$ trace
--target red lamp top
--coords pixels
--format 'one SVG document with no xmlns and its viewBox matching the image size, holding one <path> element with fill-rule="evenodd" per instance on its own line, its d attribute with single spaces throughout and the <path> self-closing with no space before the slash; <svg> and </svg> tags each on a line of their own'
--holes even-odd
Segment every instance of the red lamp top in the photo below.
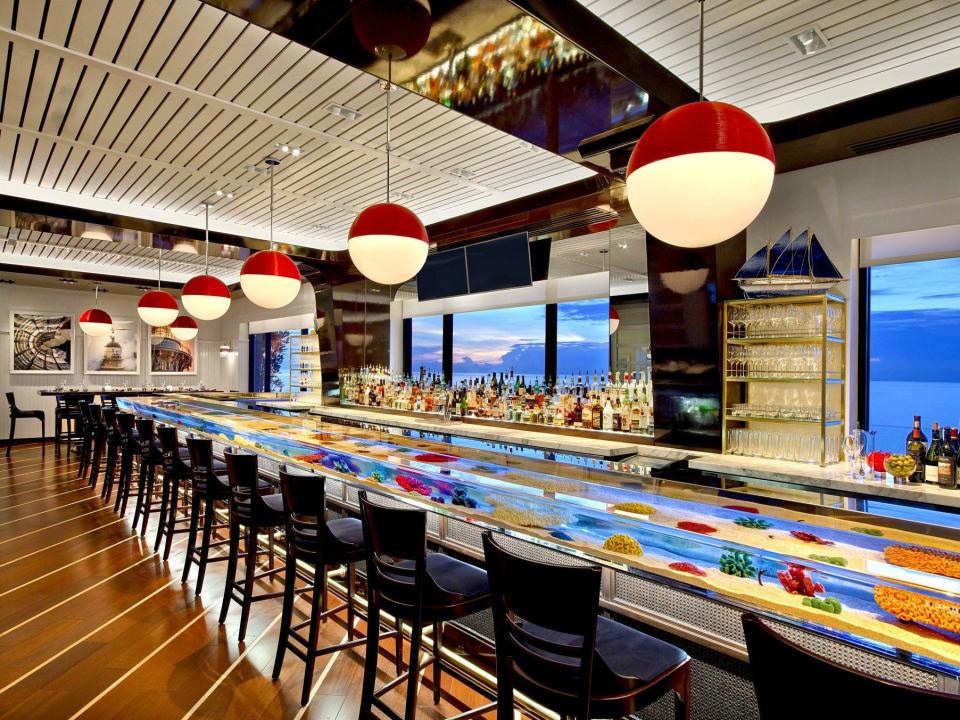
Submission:
<svg viewBox="0 0 960 720">
<path fill-rule="evenodd" d="M 619 315 L 617 310 L 613 306 L 609 306 L 609 320 L 619 320 Z"/>
<path fill-rule="evenodd" d="M 217 277 L 210 275 L 201 275 L 191 278 L 184 286 L 182 292 L 185 295 L 194 295 L 215 296 L 229 298 L 231 297 L 228 287 Z"/>
<path fill-rule="evenodd" d="M 429 242 L 427 232 L 423 224 L 414 212 L 405 207 L 395 203 L 378 203 L 365 208 L 355 219 L 348 233 L 348 240 L 359 236 L 376 235 L 392 235 L 419 239 L 425 243 Z"/>
<path fill-rule="evenodd" d="M 180 315 L 168 326 L 172 328 L 181 328 L 198 329 L 198 324 L 192 317 L 185 315 Z"/>
<path fill-rule="evenodd" d="M 396 60 L 414 56 L 423 48 L 429 37 L 432 21 L 429 3 L 425 0 L 358 0 L 351 9 L 353 27 L 358 39 L 365 49 L 381 58 L 391 57 Z"/>
<path fill-rule="evenodd" d="M 101 309 L 97 308 L 92 308 L 83 312 L 80 316 L 78 320 L 79 323 L 87 323 L 112 324 L 112 319 L 108 313 Z"/>
<path fill-rule="evenodd" d="M 160 290 L 152 290 L 145 293 L 140 299 L 138 303 L 139 307 L 177 310 L 178 306 L 175 299 L 168 292 Z"/>
<path fill-rule="evenodd" d="M 241 275 L 262 275 L 286 277 L 300 281 L 301 275 L 296 264 L 284 253 L 274 250 L 264 250 L 251 255 L 244 263 L 241 269 Z"/>
<path fill-rule="evenodd" d="M 627 175 L 650 163 L 685 154 L 713 152 L 738 152 L 763 156 L 775 165 L 774 150 L 769 137 L 763 127 L 749 113 L 728 103 L 701 101 L 680 106 L 664 114 L 645 131 L 635 146 L 628 162 Z"/>
</svg>

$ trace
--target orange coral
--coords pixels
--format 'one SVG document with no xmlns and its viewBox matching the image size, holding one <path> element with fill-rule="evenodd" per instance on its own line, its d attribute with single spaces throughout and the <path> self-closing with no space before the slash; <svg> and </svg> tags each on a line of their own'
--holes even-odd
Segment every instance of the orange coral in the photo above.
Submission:
<svg viewBox="0 0 960 720">
<path fill-rule="evenodd" d="M 873 596 L 880 607 L 905 622 L 918 622 L 956 633 L 960 632 L 960 604 L 888 586 L 875 586 Z"/>
<path fill-rule="evenodd" d="M 895 565 L 945 576 L 960 579 L 960 554 L 925 547 L 905 545 L 890 545 L 884 549 L 884 555 L 887 561 Z"/>
</svg>

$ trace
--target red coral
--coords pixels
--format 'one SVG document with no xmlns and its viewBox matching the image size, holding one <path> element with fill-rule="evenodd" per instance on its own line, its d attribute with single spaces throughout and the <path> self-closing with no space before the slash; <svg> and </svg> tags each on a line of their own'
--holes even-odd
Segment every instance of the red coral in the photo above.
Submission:
<svg viewBox="0 0 960 720">
<path fill-rule="evenodd" d="M 834 541 L 824 539 L 814 534 L 804 531 L 795 530 L 790 533 L 793 537 L 804 542 L 820 544 L 821 545 L 835 545 Z"/>
<path fill-rule="evenodd" d="M 396 483 L 403 489 L 408 492 L 415 492 L 428 497 L 432 492 L 430 487 L 426 486 L 423 482 L 416 478 L 404 475 L 396 475 Z"/>
<path fill-rule="evenodd" d="M 295 456 L 295 459 L 305 462 L 314 463 L 320 463 L 327 454 L 322 452 L 317 452 L 317 453 L 302 455 Z"/>
<path fill-rule="evenodd" d="M 716 532 L 717 529 L 709 525 L 697 522 L 687 521 L 681 521 L 677 523 L 677 528 L 701 534 L 708 534 Z"/>
<path fill-rule="evenodd" d="M 414 459 L 419 462 L 430 463 L 445 463 L 454 461 L 457 459 L 453 457 L 435 453 L 423 453 L 415 456 Z"/>
<path fill-rule="evenodd" d="M 741 512 L 756 514 L 759 514 L 759 509 L 750 506 L 736 505 L 726 505 L 722 508 Z"/>
<path fill-rule="evenodd" d="M 682 572 L 686 572 L 701 577 L 705 577 L 707 573 L 694 564 L 687 562 L 674 562 L 667 566 L 671 569 Z"/>
<path fill-rule="evenodd" d="M 813 580 L 808 573 L 806 568 L 800 565 L 790 564 L 787 569 L 778 571 L 777 576 L 782 585 L 786 591 L 792 594 L 799 594 L 810 597 L 813 597 L 815 593 L 821 593 L 825 592 L 823 585 Z"/>
</svg>

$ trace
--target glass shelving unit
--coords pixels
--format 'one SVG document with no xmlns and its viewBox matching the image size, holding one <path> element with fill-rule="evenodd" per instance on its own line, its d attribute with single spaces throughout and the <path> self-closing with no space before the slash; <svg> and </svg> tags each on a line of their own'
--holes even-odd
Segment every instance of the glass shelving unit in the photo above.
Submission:
<svg viewBox="0 0 960 720">
<path fill-rule="evenodd" d="M 845 334 L 845 300 L 830 293 L 727 301 L 723 309 L 724 342 L 723 347 L 723 453 L 814 463 L 823 466 L 839 461 L 844 422 Z"/>
<path fill-rule="evenodd" d="M 290 391 L 300 401 L 322 403 L 322 381 L 321 354 L 318 335 L 314 332 L 291 336 L 289 350 L 290 356 Z"/>
</svg>

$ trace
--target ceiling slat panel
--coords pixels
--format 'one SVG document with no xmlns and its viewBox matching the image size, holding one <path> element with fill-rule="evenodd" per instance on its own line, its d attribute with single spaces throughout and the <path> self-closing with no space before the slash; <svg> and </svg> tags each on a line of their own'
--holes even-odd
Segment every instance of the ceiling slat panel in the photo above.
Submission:
<svg viewBox="0 0 960 720">
<path fill-rule="evenodd" d="M 141 3 L 137 0 L 112 0 L 107 11 L 107 18 L 102 24 L 95 45 L 90 53 L 92 56 L 112 63 L 119 52 L 128 32 L 129 27 L 134 18 Z M 166 0 L 156 0 L 146 4 L 155 8 L 166 4 Z M 135 48 L 135 44 L 130 47 Z"/>
<path fill-rule="evenodd" d="M 93 46 L 94 40 L 102 19 L 110 0 L 82 0 L 76 14 L 76 19 L 68 46 L 82 53 L 89 54 Z M 70 6 L 69 2 L 65 5 Z"/>
<path fill-rule="evenodd" d="M 83 77 L 75 90 L 70 108 L 60 134 L 71 139 L 76 139 L 92 106 L 105 79 L 107 74 L 101 70 L 88 66 L 83 73 Z"/>
<path fill-rule="evenodd" d="M 39 185 L 43 175 L 47 162 L 54 147 L 54 143 L 46 139 L 39 139 L 36 144 L 28 172 L 24 182 L 29 185 Z"/>
</svg>

